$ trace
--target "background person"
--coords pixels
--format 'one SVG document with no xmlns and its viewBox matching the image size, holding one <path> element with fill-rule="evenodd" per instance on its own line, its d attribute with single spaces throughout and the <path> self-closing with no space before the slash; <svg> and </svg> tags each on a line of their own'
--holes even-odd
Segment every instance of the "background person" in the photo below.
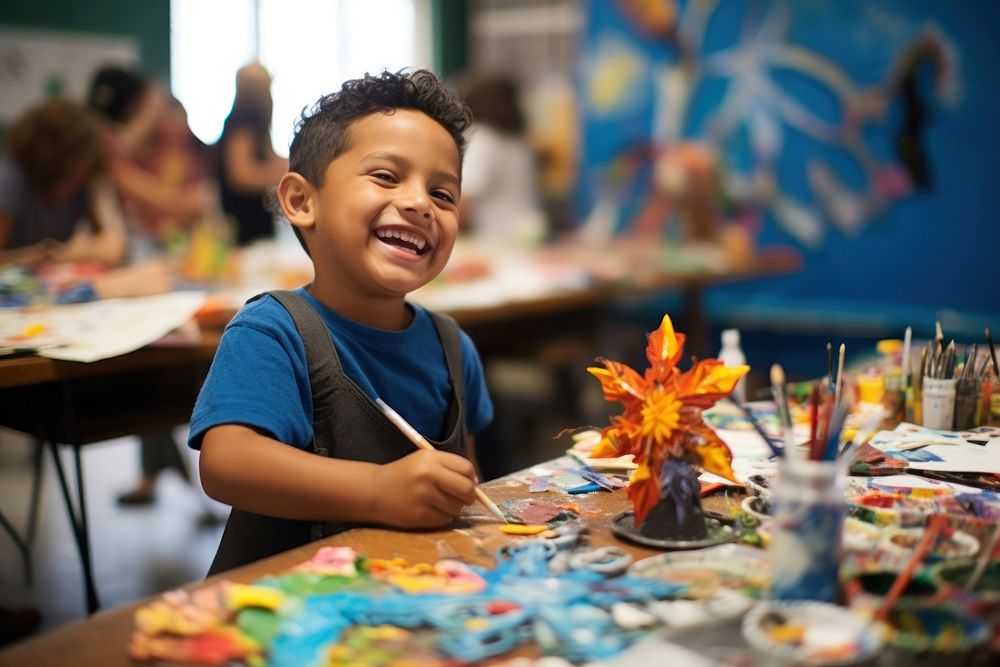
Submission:
<svg viewBox="0 0 1000 667">
<path fill-rule="evenodd" d="M 273 106 L 270 74 L 262 65 L 255 63 L 240 68 L 236 75 L 236 90 L 231 110 L 225 121 L 222 133 L 216 145 L 219 163 L 218 176 L 222 210 L 236 221 L 236 245 L 245 246 L 257 240 L 274 238 L 275 232 L 274 215 L 264 207 L 263 199 L 269 187 L 274 186 L 288 169 L 288 161 L 275 153 L 270 136 Z"/>
<path fill-rule="evenodd" d="M 461 86 L 463 99 L 473 113 L 473 123 L 469 133 L 469 141 L 463 165 L 463 172 L 461 217 L 463 230 L 472 237 L 490 242 L 498 241 L 535 244 L 547 238 L 547 225 L 541 202 L 537 157 L 527 138 L 527 122 L 521 106 L 517 84 L 508 76 L 498 73 L 469 73 Z"/>
</svg>

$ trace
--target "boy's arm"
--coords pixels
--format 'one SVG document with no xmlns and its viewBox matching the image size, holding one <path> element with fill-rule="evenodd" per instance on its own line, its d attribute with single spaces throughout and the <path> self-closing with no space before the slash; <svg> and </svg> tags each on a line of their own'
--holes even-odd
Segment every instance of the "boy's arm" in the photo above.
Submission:
<svg viewBox="0 0 1000 667">
<path fill-rule="evenodd" d="M 237 424 L 224 424 L 206 431 L 201 448 L 200 469 L 203 488 L 213 498 L 254 513 L 296 520 L 370 522 L 408 528 L 425 528 L 443 526 L 475 500 L 473 463 L 463 457 L 445 452 L 419 450 L 394 462 L 383 465 L 319 456 L 282 443 L 255 429 Z"/>
</svg>

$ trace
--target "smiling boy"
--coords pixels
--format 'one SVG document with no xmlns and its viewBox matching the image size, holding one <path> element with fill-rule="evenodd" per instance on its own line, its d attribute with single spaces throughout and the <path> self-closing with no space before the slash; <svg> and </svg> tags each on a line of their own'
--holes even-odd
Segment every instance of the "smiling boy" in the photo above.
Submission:
<svg viewBox="0 0 1000 667">
<path fill-rule="evenodd" d="M 249 302 L 227 327 L 192 416 L 189 445 L 201 451 L 201 478 L 207 494 L 234 507 L 211 572 L 225 570 L 363 523 L 426 529 L 446 524 L 474 501 L 475 471 L 471 436 L 492 420 L 492 408 L 476 349 L 454 321 L 407 302 L 406 295 L 436 277 L 447 263 L 457 237 L 461 163 L 470 116 L 463 104 L 428 70 L 372 75 L 346 82 L 338 92 L 323 97 L 301 118 L 290 151 L 290 168 L 275 190 L 275 199 L 313 262 L 315 279 L 309 286 L 292 292 L 269 293 Z M 437 447 L 435 451 L 416 450 L 379 410 L 373 399 L 382 398 Z"/>
</svg>

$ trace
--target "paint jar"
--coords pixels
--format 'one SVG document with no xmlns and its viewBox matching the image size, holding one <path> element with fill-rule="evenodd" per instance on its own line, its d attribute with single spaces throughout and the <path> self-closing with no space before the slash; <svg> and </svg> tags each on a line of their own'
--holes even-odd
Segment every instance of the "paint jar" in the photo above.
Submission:
<svg viewBox="0 0 1000 667">
<path fill-rule="evenodd" d="M 858 400 L 865 403 L 878 404 L 882 401 L 884 390 L 884 377 L 876 368 L 872 367 L 857 377 Z"/>
<path fill-rule="evenodd" d="M 961 430 L 972 428 L 977 425 L 977 411 L 981 402 L 981 384 L 973 379 L 956 382 L 956 390 L 953 425 L 954 429 Z"/>
<path fill-rule="evenodd" d="M 922 396 L 922 410 L 923 426 L 930 428 L 948 430 L 952 430 L 955 409 L 956 387 L 956 378 L 933 378 L 925 376 L 922 382 L 921 392 Z"/>
<path fill-rule="evenodd" d="M 882 403 L 887 415 L 893 417 L 900 419 L 905 419 L 906 392 L 903 386 L 902 369 L 898 367 L 887 369 L 884 375 L 883 382 L 884 391 L 883 389 Z"/>
<path fill-rule="evenodd" d="M 845 481 L 840 468 L 835 461 L 817 461 L 786 457 L 781 461 L 772 499 L 769 554 L 772 566 L 772 598 L 833 602 L 837 598 L 841 540 L 846 508 L 843 489 Z"/>
</svg>

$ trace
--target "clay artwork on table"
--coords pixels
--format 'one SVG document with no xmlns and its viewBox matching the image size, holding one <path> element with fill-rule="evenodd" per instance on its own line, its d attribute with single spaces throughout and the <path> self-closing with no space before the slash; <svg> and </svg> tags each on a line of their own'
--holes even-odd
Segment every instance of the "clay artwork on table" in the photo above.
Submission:
<svg viewBox="0 0 1000 667">
<path fill-rule="evenodd" d="M 557 525 L 578 518 L 580 510 L 571 504 L 557 504 L 540 500 L 530 499 L 510 499 L 503 501 L 500 505 L 501 509 L 508 518 L 514 522 L 526 525 Z"/>
<path fill-rule="evenodd" d="M 223 580 L 192 591 L 171 591 L 138 610 L 128 652 L 133 659 L 158 663 L 290 667 L 329 665 L 449 665 L 478 664 L 534 641 L 543 654 L 560 656 L 575 663 L 600 661 L 613 657 L 655 630 L 660 621 L 646 610 L 659 602 L 685 595 L 688 586 L 635 576 L 626 572 L 632 558 L 619 547 L 588 547 L 565 524 L 552 530 L 553 537 L 507 544 L 498 550 L 494 569 L 475 567 L 453 559 L 412 564 L 401 558 L 371 558 L 346 547 L 322 547 L 310 561 L 246 585 Z"/>
<path fill-rule="evenodd" d="M 689 370 L 682 372 L 679 367 L 686 335 L 675 332 L 669 315 L 665 315 L 658 329 L 649 334 L 646 355 L 649 366 L 643 374 L 620 362 L 599 358 L 602 366 L 588 368 L 588 372 L 599 380 L 606 400 L 623 404 L 624 408 L 601 432 L 601 440 L 590 455 L 595 458 L 633 455 L 637 468 L 632 474 L 626 491 L 634 509 L 634 525 L 640 536 L 654 540 L 675 540 L 695 543 L 709 537 L 709 526 L 701 507 L 698 477 L 700 469 L 735 481 L 730 449 L 702 418 L 702 411 L 730 393 L 750 368 L 746 365 L 727 367 L 718 359 L 696 360 Z"/>
</svg>

